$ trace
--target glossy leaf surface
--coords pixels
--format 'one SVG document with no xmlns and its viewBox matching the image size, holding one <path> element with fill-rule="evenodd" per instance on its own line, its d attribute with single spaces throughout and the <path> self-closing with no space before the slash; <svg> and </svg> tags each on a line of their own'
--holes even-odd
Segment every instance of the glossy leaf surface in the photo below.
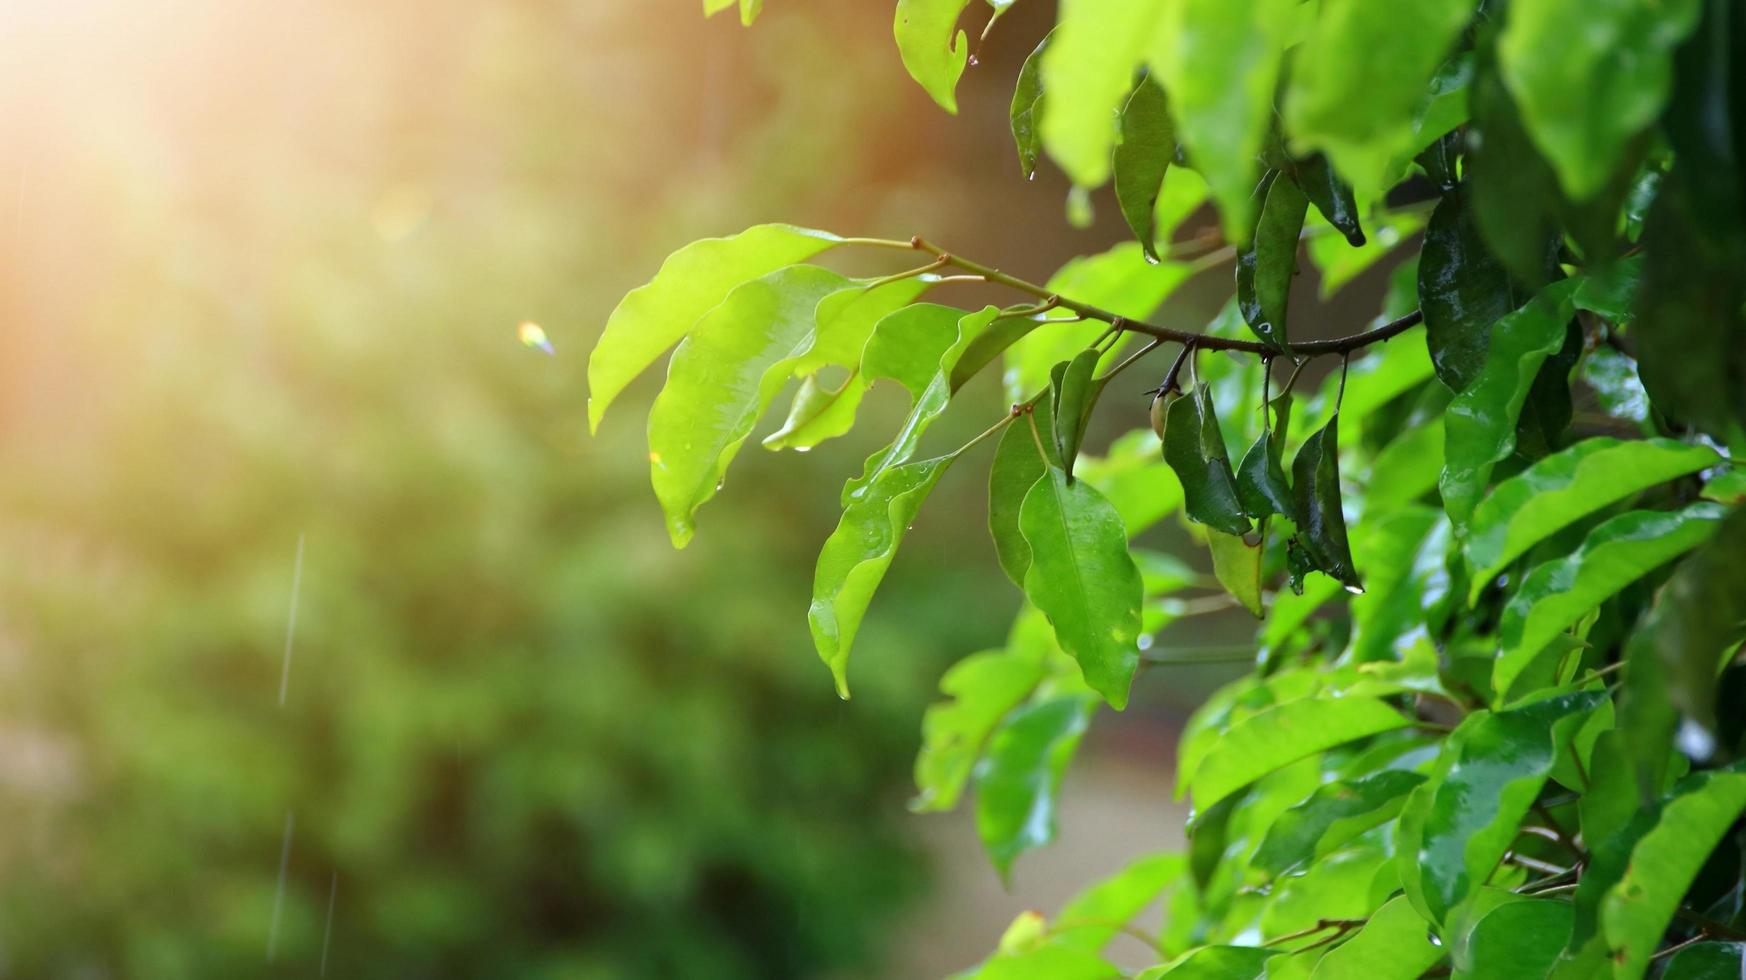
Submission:
<svg viewBox="0 0 1746 980">
<path fill-rule="evenodd" d="M 1404 804 L 1406 795 L 1426 778 L 1410 771 L 1387 770 L 1354 779 L 1337 781 L 1321 787 L 1307 799 L 1286 811 L 1273 823 L 1252 860 L 1252 867 L 1268 875 L 1278 875 L 1301 863 L 1310 862 L 1343 845 L 1368 830 L 1394 818 Z"/>
<path fill-rule="evenodd" d="M 1117 116 L 1133 86 L 1135 69 L 1140 65 L 1159 16 L 1159 4 L 1150 0 L 1070 0 L 1060 5 L 1056 27 L 1041 58 L 1042 86 L 1049 96 L 1044 100 L 1040 131 L 1045 150 L 1077 186 L 1098 187 L 1110 177 L 1111 153 L 1117 138 Z"/>
<path fill-rule="evenodd" d="M 1339 412 L 1326 425 L 1303 444 L 1293 462 L 1292 482 L 1297 511 L 1296 516 L 1302 546 L 1313 566 L 1338 581 L 1350 591 L 1360 591 L 1359 577 L 1353 564 L 1341 499 L 1338 451 Z"/>
<path fill-rule="evenodd" d="M 1024 61 L 1019 72 L 1009 110 L 1010 126 L 1022 172 L 1029 179 L 1034 177 L 1042 147 L 1039 129 L 1044 99 L 1042 84 L 1042 53 L 1050 40 L 1046 36 Z"/>
<path fill-rule="evenodd" d="M 1411 980 L 1420 976 L 1444 957 L 1444 950 L 1430 940 L 1426 922 L 1404 896 L 1397 896 L 1375 911 L 1357 934 L 1322 958 L 1312 975 L 1312 980 Z"/>
<path fill-rule="evenodd" d="M 1004 877 L 1019 854 L 1049 842 L 1054 837 L 1060 782 L 1090 718 L 1095 701 L 1087 695 L 1069 693 L 1038 700 L 1009 715 L 990 740 L 988 750 L 974 771 L 975 813 L 977 831 L 993 863 Z"/>
<path fill-rule="evenodd" d="M 1168 100 L 1161 88 L 1149 78 L 1139 81 L 1120 112 L 1120 140 L 1113 154 L 1114 190 L 1124 218 L 1147 256 L 1158 259 L 1155 243 L 1159 235 L 1154 213 L 1176 148 L 1175 129 L 1168 112 Z"/>
<path fill-rule="evenodd" d="M 1290 176 L 1274 171 L 1264 177 L 1254 194 L 1260 200 L 1257 223 L 1248 247 L 1239 250 L 1236 268 L 1236 295 L 1244 319 L 1261 340 L 1283 351 L 1288 343 L 1287 314 L 1291 283 L 1297 272 L 1296 256 L 1309 200 Z"/>
<path fill-rule="evenodd" d="M 1322 750 L 1408 725 L 1408 719 L 1379 699 L 1355 697 L 1333 700 L 1311 699 L 1294 701 L 1268 708 L 1229 727 L 1195 768 L 1190 786 L 1195 807 L 1203 809 L 1270 772 Z"/>
</svg>

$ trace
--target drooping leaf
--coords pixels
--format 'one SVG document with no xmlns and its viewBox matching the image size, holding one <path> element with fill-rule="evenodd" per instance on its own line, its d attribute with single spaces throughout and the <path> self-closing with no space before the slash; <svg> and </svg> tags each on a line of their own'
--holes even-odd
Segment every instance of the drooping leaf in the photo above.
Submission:
<svg viewBox="0 0 1746 980">
<path fill-rule="evenodd" d="M 810 266 L 792 266 L 736 287 L 718 306 L 703 317 L 673 353 L 666 384 L 649 411 L 648 436 L 651 479 L 675 547 L 684 547 L 693 536 L 695 511 L 715 494 L 728 466 L 777 392 L 792 374 L 792 366 L 815 342 L 815 310 L 823 299 L 848 285 L 848 281 L 836 273 Z"/>
<path fill-rule="evenodd" d="M 1084 481 L 1071 481 L 1063 470 L 1052 466 L 1024 497 L 1019 520 L 1021 532 L 1032 553 L 1032 562 L 1023 582 L 1027 596 L 1048 617 L 1063 650 L 1079 662 L 1087 683 L 1117 709 L 1124 708 L 1137 661 L 1143 583 L 1127 547 L 1126 531 L 1121 517 L 1104 497 Z"/>
<path fill-rule="evenodd" d="M 1038 159 L 1042 148 L 1039 126 L 1043 113 L 1045 95 L 1042 85 L 1042 54 L 1052 38 L 1052 33 L 1044 38 L 1023 62 L 1017 80 L 1009 111 L 1010 127 L 1016 146 L 1022 172 L 1028 180 L 1034 178 Z"/>
<path fill-rule="evenodd" d="M 1169 406 L 1163 452 L 1165 460 L 1175 472 L 1183 488 L 1186 512 L 1190 518 L 1227 534 L 1239 535 L 1249 532 L 1251 524 L 1244 514 L 1211 398 L 1210 389 L 1203 385 L 1176 400 Z"/>
<path fill-rule="evenodd" d="M 1274 877 L 1300 864 L 1313 861 L 1350 842 L 1359 835 L 1394 818 L 1404 804 L 1407 793 L 1425 780 L 1423 776 L 1409 771 L 1387 770 L 1360 777 L 1328 783 L 1274 821 L 1251 861 L 1251 868 Z"/>
<path fill-rule="evenodd" d="M 1207 533 L 1214 573 L 1219 583 L 1251 613 L 1259 619 L 1262 615 L 1261 581 L 1263 549 L 1260 543 L 1250 544 L 1241 536 L 1227 534 L 1210 529 Z"/>
<path fill-rule="evenodd" d="M 1339 411 L 1327 424 L 1305 442 L 1294 459 L 1292 477 L 1300 544 L 1313 566 L 1338 581 L 1351 592 L 1361 591 L 1360 581 L 1352 560 L 1339 486 L 1338 451 Z"/>
<path fill-rule="evenodd" d="M 596 430 L 609 404 L 627 384 L 687 334 L 697 320 L 721 302 L 734 287 L 784 267 L 798 263 L 842 242 L 836 235 L 788 225 L 770 224 L 755 226 L 734 236 L 696 241 L 669 256 L 651 281 L 627 294 L 611 314 L 588 363 L 590 430 Z"/>
<path fill-rule="evenodd" d="M 1289 702 L 1269 708 L 1232 725 L 1208 751 L 1194 771 L 1190 786 L 1196 808 L 1205 808 L 1272 771 L 1326 749 L 1364 737 L 1407 726 L 1410 720 L 1382 701 L 1362 696 L 1337 699 L 1309 699 Z"/>
<path fill-rule="evenodd" d="M 1537 566 L 1523 580 L 1505 609 L 1498 630 L 1503 649 L 1493 668 L 1493 685 L 1500 696 L 1507 694 L 1516 678 L 1553 639 L 1624 587 L 1707 540 L 1717 529 L 1728 512 L 1717 504 L 1699 503 L 1677 512 L 1632 511 L 1610 519 L 1591 530 L 1575 553 Z"/>
<path fill-rule="evenodd" d="M 1269 171 L 1254 193 L 1260 202 L 1257 221 L 1248 247 L 1239 250 L 1236 267 L 1236 294 L 1244 319 L 1262 341 L 1284 351 L 1288 342 L 1287 313 L 1291 283 L 1297 272 L 1296 255 L 1309 200 L 1292 178 L 1278 171 Z"/>
<path fill-rule="evenodd" d="M 1475 0 L 1429 0 L 1403 5 L 1381 0 L 1327 0 L 1296 57 L 1284 105 L 1286 123 L 1297 138 L 1325 152 L 1336 168 L 1365 196 L 1380 194 L 1392 180 L 1391 163 L 1414 152 L 1414 112 L 1433 76 L 1474 11 Z"/>
<path fill-rule="evenodd" d="M 1626 145 L 1658 117 L 1672 87 L 1672 50 L 1697 25 L 1701 4 L 1696 0 L 1644 4 L 1621 0 L 1593 3 L 1576 0 L 1514 0 L 1507 9 L 1507 24 L 1497 44 L 1502 72 L 1535 141 L 1555 169 L 1564 190 L 1574 200 L 1584 200 L 1601 191 L 1619 164 Z"/>
<path fill-rule="evenodd" d="M 1110 177 L 1111 153 L 1117 139 L 1117 116 L 1133 85 L 1134 71 L 1143 59 L 1144 49 L 1158 19 L 1158 4 L 1147 0 L 1068 0 L 1059 6 L 1057 25 L 1041 58 L 1042 88 L 1049 94 L 1043 103 L 1040 131 L 1044 148 L 1076 186 L 1098 187 Z"/>
<path fill-rule="evenodd" d="M 1155 209 L 1176 147 L 1176 137 L 1164 90 L 1147 77 L 1138 83 L 1122 109 L 1120 119 L 1120 140 L 1113 153 L 1114 188 L 1123 216 L 1149 258 L 1157 261 Z"/>
<path fill-rule="evenodd" d="M 1057 444 L 1059 462 L 1071 479 L 1090 413 L 1104 385 L 1094 377 L 1100 357 L 1098 350 L 1089 348 L 1076 355 L 1060 369 L 1058 380 L 1052 387 L 1055 397 L 1055 422 L 1053 428 Z"/>
<path fill-rule="evenodd" d="M 1520 824 L 1578 724 L 1605 696 L 1594 692 L 1579 692 L 1546 699 L 1505 711 L 1471 713 L 1446 741 L 1439 770 L 1410 796 L 1402 816 L 1398 849 L 1402 882 L 1410 898 L 1426 917 L 1438 923 L 1487 878 L 1515 837 Z"/>
<path fill-rule="evenodd" d="M 1030 566 L 1032 553 L 1020 530 L 1020 515 L 1025 496 L 1049 468 L 1062 466 L 1055 449 L 1052 401 L 1047 394 L 1033 408 L 1007 426 L 997 447 L 989 478 L 989 526 L 1001 567 L 1014 584 L 1023 587 L 1025 575 Z"/>
<path fill-rule="evenodd" d="M 1550 900 L 1505 901 L 1481 917 L 1473 928 L 1466 942 L 1472 964 L 1472 969 L 1455 972 L 1464 980 L 1514 980 L 1525 977 L 1546 977 L 1564 948 L 1561 939 L 1569 934 L 1573 920 L 1572 906 L 1568 903 Z"/>
<path fill-rule="evenodd" d="M 1038 700 L 1011 713 L 990 739 L 987 751 L 974 770 L 975 816 L 979 835 L 990 858 L 1004 878 L 1019 853 L 1047 844 L 1056 833 L 1056 807 L 1061 779 L 1076 750 L 1094 708 L 1095 699 L 1083 694 L 1069 693 Z"/>
<path fill-rule="evenodd" d="M 1664 439 L 1624 441 L 1608 437 L 1596 437 L 1582 441 L 1561 452 L 1540 461 L 1494 488 L 1474 509 L 1469 524 L 1467 557 L 1472 576 L 1470 603 L 1502 569 L 1540 541 L 1581 518 L 1644 489 L 1711 466 L 1719 459 L 1712 450 Z"/>
<path fill-rule="evenodd" d="M 1273 112 L 1273 96 L 1290 24 L 1291 0 L 1258 0 L 1248 3 L 1228 3 L 1223 0 L 1165 0 L 1147 62 L 1170 96 L 1171 113 L 1189 160 L 1205 178 L 1218 205 L 1227 241 L 1245 245 L 1253 228 L 1252 191 L 1256 182 L 1256 159 L 1264 143 Z"/>
<path fill-rule="evenodd" d="M 1462 187 L 1444 197 L 1429 220 L 1420 257 L 1418 281 L 1420 304 L 1424 314 L 1429 351 L 1439 379 L 1456 391 L 1464 390 L 1485 364 L 1491 325 L 1523 304 L 1531 293 L 1519 286 L 1487 247 L 1474 220 L 1470 189 Z"/>
<path fill-rule="evenodd" d="M 1746 808 L 1746 773 L 1738 766 L 1692 774 L 1677 787 L 1674 796 L 1662 809 L 1660 819 L 1636 844 L 1624 877 L 1603 898 L 1600 913 L 1604 931 L 1613 953 L 1615 977 L 1633 978 L 1642 976 L 1694 878 L 1711 852 Z"/>
<path fill-rule="evenodd" d="M 991 732 L 1005 716 L 1027 698 L 1046 674 L 1046 648 L 1015 642 L 1007 647 L 969 655 L 949 669 L 941 679 L 940 691 L 948 698 L 929 707 L 922 721 L 923 745 L 915 760 L 914 772 L 918 793 L 909 806 L 917 812 L 947 811 L 953 809 Z"/>
<path fill-rule="evenodd" d="M 957 110 L 955 87 L 967 63 L 969 47 L 965 32 L 957 28 L 958 19 L 971 0 L 898 0 L 894 22 L 894 35 L 904 66 L 911 76 L 940 105 L 953 115 Z"/>
<path fill-rule="evenodd" d="M 815 572 L 813 596 L 808 618 L 816 648 L 832 672 L 840 696 L 848 697 L 846 666 L 852 644 L 866 610 L 897 549 L 926 496 L 955 459 L 956 454 L 892 466 L 881 471 L 858 497 L 849 502 L 837 527 L 822 548 Z"/>
<path fill-rule="evenodd" d="M 1543 289 L 1523 307 L 1501 318 L 1488 329 L 1489 345 L 1479 369 L 1457 393 L 1445 415 L 1445 465 L 1439 486 L 1447 512 L 1458 526 L 1466 524 L 1488 483 L 1493 467 L 1516 449 L 1516 423 L 1541 364 L 1564 344 L 1575 282 L 1569 279 Z"/>
<path fill-rule="evenodd" d="M 1375 911 L 1355 936 L 1323 957 L 1312 975 L 1312 980 L 1414 980 L 1441 960 L 1446 951 L 1431 940 L 1426 922 L 1404 896 L 1397 896 Z"/>
<path fill-rule="evenodd" d="M 1359 212 L 1353 189 L 1338 176 L 1322 154 L 1313 154 L 1307 158 L 1291 162 L 1290 172 L 1293 179 L 1324 219 L 1340 233 L 1351 248 L 1362 248 L 1368 243 L 1362 228 Z"/>
<path fill-rule="evenodd" d="M 1270 432 L 1261 435 L 1245 454 L 1236 472 L 1237 491 L 1245 513 L 1256 521 L 1275 514 L 1295 519 L 1298 512 L 1290 484 L 1285 475 L 1282 459 L 1284 435 L 1289 423 L 1283 418 Z"/>
<path fill-rule="evenodd" d="M 1139 974 L 1134 980 L 1258 980 L 1267 975 L 1267 962 L 1278 952 L 1268 948 L 1211 945 L 1199 947 L 1169 964 L 1150 968 Z"/>
</svg>

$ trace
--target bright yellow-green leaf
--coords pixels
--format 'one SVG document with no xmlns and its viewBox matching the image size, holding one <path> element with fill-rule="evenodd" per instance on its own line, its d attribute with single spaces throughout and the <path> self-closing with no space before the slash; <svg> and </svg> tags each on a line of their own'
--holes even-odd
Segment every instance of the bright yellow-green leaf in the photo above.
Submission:
<svg viewBox="0 0 1746 980">
<path fill-rule="evenodd" d="M 1190 785 L 1195 807 L 1204 809 L 1268 773 L 1327 748 L 1408 725 L 1410 719 L 1380 700 L 1355 697 L 1335 699 L 1307 699 L 1281 704 L 1239 721 L 1221 734 L 1196 767 Z"/>
<path fill-rule="evenodd" d="M 1132 89 L 1134 70 L 1141 63 L 1158 16 L 1158 0 L 1063 0 L 1059 7 L 1058 22 L 1041 57 L 1041 88 L 1046 93 L 1039 130 L 1044 148 L 1074 183 L 1083 187 L 1098 187 L 1110 177 L 1112 150 L 1116 144 L 1118 112 Z"/>
<path fill-rule="evenodd" d="M 969 45 L 965 32 L 957 28 L 958 19 L 971 0 L 898 0 L 894 21 L 894 36 L 905 68 L 933 99 L 950 113 L 957 113 L 955 89 L 969 57 Z"/>
</svg>

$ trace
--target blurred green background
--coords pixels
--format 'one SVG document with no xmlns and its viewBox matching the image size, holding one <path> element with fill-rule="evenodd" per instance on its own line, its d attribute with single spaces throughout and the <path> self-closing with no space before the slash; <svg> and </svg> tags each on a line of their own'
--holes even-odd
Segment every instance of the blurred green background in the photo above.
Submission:
<svg viewBox="0 0 1746 980">
<path fill-rule="evenodd" d="M 694 0 L 461 3 L 70 0 L 0 8 L 0 603 L 0 975 L 31 977 L 437 976 L 764 977 L 902 975 L 928 890 L 927 847 L 957 849 L 980 890 L 994 882 L 965 836 L 929 841 L 902 810 L 921 711 L 949 660 L 997 640 L 1018 601 L 993 565 L 976 479 L 951 480 L 936 495 L 861 635 L 853 703 L 838 702 L 806 636 L 804 610 L 816 548 L 835 523 L 835 491 L 881 428 L 801 458 L 746 450 L 687 552 L 672 552 L 647 483 L 640 419 L 656 379 L 643 382 L 591 440 L 583 423 L 585 356 L 610 306 L 685 241 L 772 219 L 896 237 L 922 230 L 1042 278 L 1064 257 L 1121 240 L 1108 222 L 1077 232 L 1061 222 L 1059 178 L 1022 181 L 1004 127 L 1010 78 L 1053 14 L 1042 2 L 1009 17 L 963 86 L 963 116 L 946 118 L 904 76 L 890 42 L 890 5 L 776 1 L 754 30 L 701 17 Z M 960 943 L 950 922 L 926 934 L 943 964 L 973 963 L 1014 908 L 1004 905 Z M 1167 736 L 1127 722 L 1124 736 L 1149 764 L 1167 757 Z M 1137 850 L 1130 825 L 1085 818 L 1115 855 Z M 555 357 L 516 343 L 521 320 L 543 325 Z M 1069 857 L 1059 889 L 1112 869 Z M 987 424 L 969 412 L 942 425 L 941 444 Z M 1147 808 L 1138 829 L 1168 840 L 1176 820 Z M 1155 766 L 1139 786 L 1162 800 L 1163 766 Z"/>
</svg>

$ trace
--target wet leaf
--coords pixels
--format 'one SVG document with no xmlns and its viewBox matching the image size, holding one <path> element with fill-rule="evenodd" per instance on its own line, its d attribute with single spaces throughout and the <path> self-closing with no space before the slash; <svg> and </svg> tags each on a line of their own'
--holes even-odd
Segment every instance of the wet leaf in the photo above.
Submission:
<svg viewBox="0 0 1746 980">
<path fill-rule="evenodd" d="M 1663 977 L 1667 980 L 1733 980 L 1746 975 L 1746 942 L 1701 942 L 1681 950 L 1670 957 Z"/>
<path fill-rule="evenodd" d="M 1208 530 L 1208 539 L 1214 573 L 1220 584 L 1250 612 L 1258 618 L 1262 616 L 1261 580 L 1263 549 L 1260 544 L 1251 545 L 1241 536 L 1225 534 L 1215 530 Z"/>
<path fill-rule="evenodd" d="M 1186 512 L 1190 518 L 1218 531 L 1239 536 L 1252 528 L 1239 500 L 1235 482 L 1208 388 L 1203 385 L 1169 405 L 1163 450 L 1165 460 L 1175 472 L 1183 488 Z"/>
<path fill-rule="evenodd" d="M 1046 396 L 1031 410 L 1008 424 L 997 447 L 989 478 L 989 526 L 1001 567 L 1014 584 L 1022 587 L 1031 562 L 1031 549 L 1020 531 L 1019 518 L 1025 496 L 1050 467 L 1060 467 L 1053 427 L 1053 401 Z M 1039 452 L 1040 443 L 1048 457 Z"/>
<path fill-rule="evenodd" d="M 1360 582 L 1352 560 L 1339 488 L 1338 442 L 1339 412 L 1326 425 L 1303 444 L 1293 462 L 1292 477 L 1300 544 L 1313 567 L 1332 577 L 1353 592 L 1361 591 Z"/>
<path fill-rule="evenodd" d="M 1540 461 L 1514 477 L 1502 482 L 1474 508 L 1468 531 L 1467 557 L 1472 576 L 1470 603 L 1508 565 L 1540 541 L 1585 516 L 1645 489 L 1713 465 L 1719 458 L 1712 450 L 1664 439 L 1628 441 L 1596 436 Z"/>
<path fill-rule="evenodd" d="M 1517 421 L 1542 363 L 1564 345 L 1575 282 L 1569 279 L 1542 290 L 1523 307 L 1501 318 L 1489 328 L 1489 348 L 1478 370 L 1454 398 L 1445 415 L 1445 465 L 1439 485 L 1447 513 L 1458 526 L 1466 524 L 1488 483 L 1493 467 L 1515 450 Z"/>
<path fill-rule="evenodd" d="M 1199 947 L 1169 964 L 1148 969 L 1138 975 L 1135 980 L 1258 980 L 1267 975 L 1266 964 L 1277 951 L 1265 948 L 1214 945 Z"/>
<path fill-rule="evenodd" d="M 1174 126 L 1169 116 L 1167 96 L 1155 82 L 1147 78 L 1138 83 L 1122 109 L 1120 119 L 1120 140 L 1113 153 L 1114 189 L 1123 216 L 1148 257 L 1156 260 L 1158 256 L 1155 245 L 1159 237 L 1154 213 L 1176 146 Z"/>
<path fill-rule="evenodd" d="M 1007 876 L 1017 855 L 1048 843 L 1055 836 L 1057 803 L 1062 775 L 1074 754 L 1095 706 L 1094 698 L 1079 694 L 1065 694 L 1036 701 L 1011 713 L 994 733 L 985 755 L 974 770 L 976 828 L 988 854 L 1003 877 Z"/>
<path fill-rule="evenodd" d="M 702 318 L 674 352 L 665 385 L 649 411 L 648 438 L 651 480 L 675 547 L 684 547 L 694 534 L 696 509 L 715 495 L 728 467 L 759 418 L 792 373 L 794 365 L 814 343 L 815 311 L 821 300 L 849 284 L 841 275 L 811 266 L 792 266 L 736 287 L 721 304 Z"/>
<path fill-rule="evenodd" d="M 1469 385 L 1486 361 L 1491 325 L 1528 301 L 1532 292 L 1519 286 L 1485 244 L 1474 220 L 1470 188 L 1462 187 L 1443 198 L 1430 218 L 1420 256 L 1418 286 L 1420 306 L 1424 314 L 1429 352 L 1439 378 L 1458 393 Z"/>
<path fill-rule="evenodd" d="M 1275 419 L 1269 431 L 1262 434 L 1245 454 L 1236 472 L 1237 491 L 1245 513 L 1258 521 L 1275 514 L 1295 519 L 1298 511 L 1282 462 L 1285 435 L 1289 429 L 1291 399 L 1288 391 L 1271 400 L 1269 410 L 1275 412 Z"/>
<path fill-rule="evenodd" d="M 1041 147 L 1041 137 L 1038 129 L 1045 97 L 1042 85 L 1042 53 L 1052 38 L 1052 33 L 1043 39 L 1024 61 L 1019 72 L 1009 111 L 1011 132 L 1015 142 L 1022 172 L 1027 179 L 1034 178 Z"/>
<path fill-rule="evenodd" d="M 1407 793 L 1425 780 L 1423 776 L 1409 771 L 1387 770 L 1360 777 L 1326 784 L 1301 803 L 1284 812 L 1273 823 L 1251 861 L 1251 867 L 1271 877 L 1320 858 L 1358 837 L 1363 833 L 1395 818 L 1404 804 Z"/>
<path fill-rule="evenodd" d="M 1370 916 L 1369 920 L 1352 938 L 1330 952 L 1323 958 L 1312 975 L 1312 980 L 1414 980 L 1441 960 L 1446 952 L 1430 940 L 1427 923 L 1403 895 L 1392 899 Z"/>
<path fill-rule="evenodd" d="M 1060 5 L 1055 29 L 1041 59 L 1042 87 L 1049 94 L 1043 104 L 1040 130 L 1044 148 L 1076 186 L 1099 187 L 1109 178 L 1112 152 L 1117 138 L 1117 116 L 1132 90 L 1135 71 L 1143 60 L 1145 46 L 1159 18 L 1158 3 L 1141 0 L 1071 0 Z"/>
<path fill-rule="evenodd" d="M 1284 351 L 1288 342 L 1287 313 L 1291 283 L 1297 272 L 1296 256 L 1309 199 L 1291 178 L 1277 171 L 1269 171 L 1254 193 L 1260 201 L 1257 223 L 1248 247 L 1239 250 L 1236 268 L 1236 294 L 1244 319 L 1262 341 Z"/>
<path fill-rule="evenodd" d="M 1140 573 L 1128 551 L 1125 525 L 1113 506 L 1085 481 L 1071 481 L 1060 468 L 1051 467 L 1026 495 L 1020 511 L 1020 529 L 1032 552 L 1032 563 L 1023 580 L 1027 596 L 1049 619 L 1062 649 L 1079 662 L 1087 684 L 1118 710 L 1124 707 L 1137 663 L 1143 589 Z"/>
<path fill-rule="evenodd" d="M 1060 463 L 1071 479 L 1089 417 L 1103 386 L 1095 376 L 1100 357 L 1098 350 L 1088 348 L 1076 355 L 1062 367 L 1052 387 L 1055 397 L 1055 420 L 1053 428 L 1057 444 Z"/>
<path fill-rule="evenodd" d="M 1195 768 L 1190 785 L 1195 806 L 1202 810 L 1274 770 L 1334 746 L 1408 725 L 1408 719 L 1381 700 L 1361 696 L 1336 699 L 1305 699 L 1274 706 L 1230 725 Z"/>
<path fill-rule="evenodd" d="M 1524 977 L 1546 977 L 1564 948 L 1560 938 L 1569 935 L 1573 920 L 1572 907 L 1569 903 L 1549 900 L 1508 901 L 1491 910 L 1478 920 L 1466 941 L 1473 968 L 1454 974 L 1464 980 L 1517 980 Z"/>
<path fill-rule="evenodd" d="M 1047 672 L 1045 647 L 1015 643 L 1004 648 L 973 654 L 953 665 L 940 680 L 940 691 L 947 698 L 928 707 L 922 725 L 923 744 L 913 766 L 918 795 L 911 801 L 910 808 L 921 813 L 953 810 L 992 731 L 1008 713 L 1030 696 Z"/>
<path fill-rule="evenodd" d="M 1290 169 L 1292 178 L 1327 222 L 1341 233 L 1347 244 L 1353 248 L 1361 248 L 1367 244 L 1361 223 L 1353 189 L 1336 174 L 1323 155 L 1313 154 L 1307 158 L 1293 162 Z"/>
<path fill-rule="evenodd" d="M 609 404 L 626 385 L 687 334 L 697 320 L 721 302 L 734 287 L 813 256 L 840 243 L 836 235 L 788 225 L 770 224 L 755 226 L 731 237 L 698 240 L 669 255 L 653 279 L 627 294 L 613 311 L 588 362 L 590 430 L 596 430 Z"/>
<path fill-rule="evenodd" d="M 965 32 L 956 28 L 958 19 L 971 0 L 898 0 L 894 22 L 894 35 L 903 64 L 911 76 L 942 107 L 952 114 L 957 112 L 955 88 L 967 64 L 969 45 Z"/>
<path fill-rule="evenodd" d="M 1699 503 L 1675 513 L 1632 511 L 1610 519 L 1591 530 L 1575 553 L 1540 565 L 1527 574 L 1506 607 L 1498 629 L 1503 650 L 1493 668 L 1493 684 L 1500 697 L 1506 695 L 1519 674 L 1559 635 L 1576 624 L 1583 616 L 1633 582 L 1710 538 L 1728 512 L 1717 504 Z"/>
<path fill-rule="evenodd" d="M 848 697 L 846 670 L 849 653 L 867 607 L 926 496 L 955 459 L 955 454 L 919 462 L 899 464 L 882 470 L 858 496 L 846 505 L 840 522 L 823 547 L 816 567 L 809 623 L 817 651 L 831 670 L 840 696 Z"/>
</svg>

